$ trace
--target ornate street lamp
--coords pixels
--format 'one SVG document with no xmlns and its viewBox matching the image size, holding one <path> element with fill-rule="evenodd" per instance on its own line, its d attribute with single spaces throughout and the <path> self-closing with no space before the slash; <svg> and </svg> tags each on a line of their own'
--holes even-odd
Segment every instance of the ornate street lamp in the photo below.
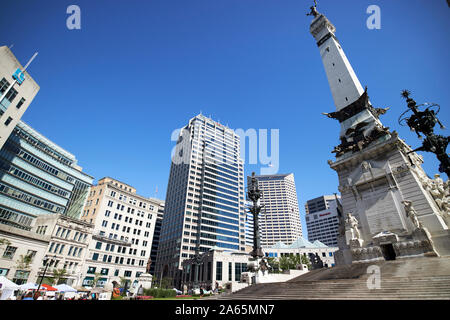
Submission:
<svg viewBox="0 0 450 320">
<path fill-rule="evenodd" d="M 410 91 L 406 90 L 402 90 L 402 97 L 406 99 L 408 110 L 407 110 L 401 114 L 398 121 L 400 125 L 408 125 L 412 131 L 415 131 L 419 139 L 422 139 L 421 132 L 425 137 L 421 147 L 417 148 L 410 152 L 421 151 L 431 152 L 434 153 L 440 162 L 439 171 L 444 172 L 450 177 L 450 159 L 446 151 L 450 138 L 440 135 L 434 134 L 434 128 L 436 124 L 439 124 L 441 129 L 446 129 L 436 116 L 440 110 L 440 106 L 435 103 L 424 103 L 420 105 L 417 105 L 415 100 L 410 97 Z M 411 110 L 413 114 L 408 117 L 404 116 Z M 422 106 L 426 107 L 423 112 L 418 109 Z"/>
<path fill-rule="evenodd" d="M 252 172 L 251 183 L 249 187 L 247 195 L 249 200 L 250 200 L 254 203 L 249 209 L 253 216 L 253 249 L 250 255 L 255 259 L 264 257 L 263 255 L 260 243 L 259 230 L 259 214 L 262 208 L 258 203 L 260 198 L 262 197 L 262 193 L 258 186 L 258 182 L 254 172 Z"/>
<path fill-rule="evenodd" d="M 259 188 L 257 179 L 254 172 L 252 172 L 251 182 L 248 188 L 247 199 L 253 202 L 253 204 L 249 209 L 253 216 L 253 249 L 250 253 L 253 259 L 254 263 L 250 263 L 252 271 L 258 272 L 261 271 L 263 275 L 268 268 L 268 264 L 262 250 L 260 242 L 259 227 L 259 214 L 263 206 L 259 205 L 259 200 L 262 196 L 262 192 Z"/>
<path fill-rule="evenodd" d="M 38 295 L 39 295 L 39 291 L 46 273 L 48 267 L 51 262 L 52 264 L 55 260 L 56 262 L 56 255 L 55 255 L 52 257 L 45 256 L 43 261 L 45 266 L 44 271 L 41 277 L 41 279 L 36 292 L 34 296 L 34 300 L 36 300 Z"/>
</svg>

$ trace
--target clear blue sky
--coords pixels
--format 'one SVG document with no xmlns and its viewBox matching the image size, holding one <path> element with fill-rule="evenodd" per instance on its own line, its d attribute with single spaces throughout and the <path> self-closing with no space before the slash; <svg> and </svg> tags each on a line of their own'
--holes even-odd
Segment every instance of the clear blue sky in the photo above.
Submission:
<svg viewBox="0 0 450 320">
<path fill-rule="evenodd" d="M 12 50 L 24 65 L 36 50 L 39 54 L 28 71 L 42 88 L 22 119 L 56 143 L 76 155 L 85 172 L 99 179 L 105 176 L 111 176 L 134 186 L 142 196 L 153 196 L 157 185 L 159 198 L 164 198 L 170 169 L 171 133 L 201 111 L 231 128 L 280 129 L 280 173 L 295 173 L 300 210 L 304 214 L 303 204 L 309 199 L 337 191 L 337 175 L 327 164 L 327 159 L 335 159 L 331 151 L 338 143 L 339 123 L 320 114 L 335 109 L 317 46 L 309 32 L 311 18 L 305 15 L 313 1 L 301 0 L 129 0 L 43 1 L 16 0 L 3 3 L 0 15 L 0 45 L 14 45 Z M 450 9 L 445 0 L 347 1 L 320 0 L 318 9 L 332 21 L 337 29 L 337 36 L 363 86 L 367 85 L 371 101 L 375 107 L 391 107 L 381 119 L 384 125 L 398 131 L 408 144 L 417 147 L 421 143 L 409 129 L 398 126 L 397 119 L 407 107 L 399 92 L 405 88 L 410 89 L 418 102 L 432 101 L 441 104 L 441 120 L 450 128 L 449 51 Z M 381 7 L 381 30 L 370 30 L 366 27 L 367 7 L 373 3 Z M 67 30 L 67 6 L 77 4 L 81 9 L 81 30 Z M 424 154 L 424 168 L 430 176 L 437 172 L 438 162 L 432 154 Z M 259 170 L 257 166 L 246 166 L 246 174 Z"/>
</svg>

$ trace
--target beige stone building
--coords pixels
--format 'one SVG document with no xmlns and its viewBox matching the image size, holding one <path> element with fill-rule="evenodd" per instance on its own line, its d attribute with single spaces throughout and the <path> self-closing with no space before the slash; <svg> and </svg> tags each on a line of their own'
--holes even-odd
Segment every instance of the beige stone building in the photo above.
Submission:
<svg viewBox="0 0 450 320">
<path fill-rule="evenodd" d="M 37 234 L 50 237 L 45 256 L 49 257 L 48 269 L 46 274 L 46 278 L 54 278 L 53 271 L 62 269 L 67 270 L 63 276 L 64 282 L 72 286 L 80 285 L 81 281 L 81 273 L 83 265 L 87 252 L 88 245 L 92 238 L 92 234 L 94 227 L 91 223 L 60 214 L 50 215 L 39 215 L 32 230 Z M 45 267 L 43 263 L 39 263 L 39 276 L 41 276 Z"/>
<path fill-rule="evenodd" d="M 10 280 L 20 285 L 29 282 L 36 282 L 39 268 L 45 256 L 50 239 L 50 235 L 38 234 L 31 230 L 24 230 L 10 225 L 0 224 L 0 239 L 2 242 L 0 245 L 0 276 L 4 276 Z M 23 258 L 28 255 L 32 257 L 28 264 L 23 263 Z"/>
<path fill-rule="evenodd" d="M 110 288 L 119 283 L 124 279 L 128 282 L 128 288 L 135 289 L 140 275 L 149 271 L 153 235 L 159 207 L 161 201 L 144 197 L 136 194 L 136 189 L 129 185 L 114 179 L 107 177 L 99 180 L 97 185 L 92 187 L 81 217 L 81 220 L 94 224 L 94 229 L 82 273 L 81 286 L 94 286 L 94 280 L 98 279 L 97 286 Z"/>
</svg>

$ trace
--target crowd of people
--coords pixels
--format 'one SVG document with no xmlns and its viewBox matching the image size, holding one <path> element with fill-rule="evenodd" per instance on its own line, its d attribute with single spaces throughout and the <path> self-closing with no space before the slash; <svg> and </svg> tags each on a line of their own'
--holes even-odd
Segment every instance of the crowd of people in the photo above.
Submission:
<svg viewBox="0 0 450 320">
<path fill-rule="evenodd" d="M 73 295 L 66 297 L 64 293 L 56 293 L 53 295 L 48 295 L 44 292 L 40 292 L 38 293 L 34 290 L 29 290 L 25 292 L 18 292 L 17 294 L 10 297 L 6 300 L 99 300 L 99 294 L 97 293 L 83 292 L 79 292 Z"/>
</svg>

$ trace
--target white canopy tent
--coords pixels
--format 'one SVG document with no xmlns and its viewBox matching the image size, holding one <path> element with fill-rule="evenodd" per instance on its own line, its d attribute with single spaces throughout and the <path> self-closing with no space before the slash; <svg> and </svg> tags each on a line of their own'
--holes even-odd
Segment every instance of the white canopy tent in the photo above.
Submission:
<svg viewBox="0 0 450 320">
<path fill-rule="evenodd" d="M 77 290 L 71 287 L 66 284 L 62 284 L 54 286 L 54 288 L 58 289 L 57 292 L 77 292 Z"/>
<path fill-rule="evenodd" d="M 37 284 L 33 283 L 25 283 L 27 284 L 23 284 L 19 286 L 19 289 L 22 290 L 26 291 L 27 290 L 37 290 L 38 288 Z"/>
<path fill-rule="evenodd" d="M 1 295 L 0 296 L 0 300 L 6 300 L 12 296 L 14 295 L 14 291 L 19 289 L 20 287 L 16 284 L 9 280 L 5 277 L 4 276 L 0 276 L 0 291 Z"/>
<path fill-rule="evenodd" d="M 62 293 L 63 293 L 65 298 L 71 298 L 75 296 L 78 291 L 75 289 L 71 287 L 66 284 L 60 284 L 53 287 L 57 289 L 57 292 Z"/>
</svg>

